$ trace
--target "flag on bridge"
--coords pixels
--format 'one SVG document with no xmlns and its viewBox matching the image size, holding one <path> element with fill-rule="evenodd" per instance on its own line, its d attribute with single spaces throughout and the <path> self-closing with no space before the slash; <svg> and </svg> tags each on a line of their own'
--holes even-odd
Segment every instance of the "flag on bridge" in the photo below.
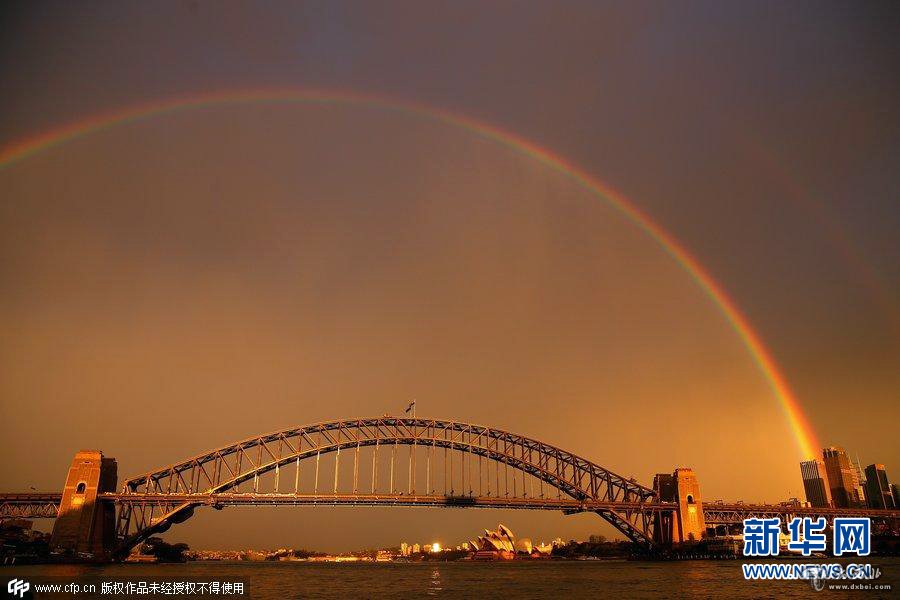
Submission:
<svg viewBox="0 0 900 600">
<path fill-rule="evenodd" d="M 408 406 L 405 411 L 406 414 L 410 414 L 408 413 L 413 412 L 413 415 L 415 415 L 414 409 L 415 409 L 416 402 L 414 399 Z"/>
</svg>

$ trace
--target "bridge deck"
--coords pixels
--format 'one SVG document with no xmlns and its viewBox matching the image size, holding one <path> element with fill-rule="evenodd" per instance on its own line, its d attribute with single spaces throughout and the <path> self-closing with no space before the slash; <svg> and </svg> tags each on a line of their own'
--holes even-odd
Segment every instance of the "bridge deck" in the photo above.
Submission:
<svg viewBox="0 0 900 600">
<path fill-rule="evenodd" d="M 280 494 L 223 493 L 219 494 L 105 494 L 101 496 L 118 502 L 164 504 L 194 503 L 212 506 L 247 505 L 363 505 L 418 506 L 472 508 L 498 508 L 565 511 L 632 510 L 675 511 L 677 507 L 672 503 L 656 503 L 579 501 L 574 499 L 556 498 L 493 497 L 402 494 Z"/>
<path fill-rule="evenodd" d="M 57 518 L 58 510 L 62 497 L 62 493 L 52 492 L 32 492 L 28 493 L 0 493 L 0 519 L 9 518 Z"/>
<path fill-rule="evenodd" d="M 99 498 L 122 504 L 180 505 L 185 503 L 217 507 L 232 506 L 301 506 L 305 505 L 320 506 L 415 506 L 457 508 L 488 508 L 562 511 L 568 513 L 611 510 L 649 512 L 675 512 L 678 506 L 673 503 L 655 503 L 580 501 L 569 498 L 486 497 L 402 494 L 295 494 L 252 493 L 182 494 L 103 493 Z M 900 510 L 819 508 L 778 505 L 729 504 L 712 502 L 702 505 L 707 524 L 736 523 L 750 517 L 795 516 L 823 516 L 830 519 L 836 516 L 858 516 L 884 520 L 900 520 Z M 0 493 L 0 517 L 55 518 L 62 494 L 55 492 L 32 492 L 28 493 Z"/>
</svg>

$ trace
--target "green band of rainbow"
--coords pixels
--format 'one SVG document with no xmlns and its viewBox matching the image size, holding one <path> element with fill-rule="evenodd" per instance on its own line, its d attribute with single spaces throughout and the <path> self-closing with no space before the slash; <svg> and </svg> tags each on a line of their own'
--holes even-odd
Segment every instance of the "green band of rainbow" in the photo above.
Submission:
<svg viewBox="0 0 900 600">
<path fill-rule="evenodd" d="M 606 201 L 653 238 L 694 280 L 719 309 L 744 344 L 778 400 L 794 435 L 799 454 L 803 459 L 815 457 L 814 449 L 820 447 L 815 434 L 802 409 L 772 357 L 746 318 L 726 292 L 678 241 L 620 193 L 559 156 L 523 138 L 477 120 L 444 110 L 386 97 L 324 89 L 269 88 L 237 91 L 227 91 L 175 97 L 95 115 L 11 144 L 0 150 L 0 170 L 45 150 L 102 130 L 158 115 L 219 105 L 258 103 L 286 103 L 363 105 L 388 110 L 409 113 L 459 127 L 519 152 L 564 175 Z"/>
</svg>

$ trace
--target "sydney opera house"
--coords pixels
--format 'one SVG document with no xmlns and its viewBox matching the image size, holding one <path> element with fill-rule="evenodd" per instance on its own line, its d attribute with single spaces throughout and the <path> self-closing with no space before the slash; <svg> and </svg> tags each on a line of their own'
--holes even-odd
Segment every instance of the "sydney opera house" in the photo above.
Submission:
<svg viewBox="0 0 900 600">
<path fill-rule="evenodd" d="M 521 555 L 536 557 L 549 555 L 552 550 L 552 545 L 544 545 L 534 546 L 529 538 L 516 539 L 512 531 L 500 523 L 496 531 L 485 530 L 484 534 L 469 542 L 470 546 L 474 551 L 472 558 L 476 560 L 509 560 Z"/>
</svg>

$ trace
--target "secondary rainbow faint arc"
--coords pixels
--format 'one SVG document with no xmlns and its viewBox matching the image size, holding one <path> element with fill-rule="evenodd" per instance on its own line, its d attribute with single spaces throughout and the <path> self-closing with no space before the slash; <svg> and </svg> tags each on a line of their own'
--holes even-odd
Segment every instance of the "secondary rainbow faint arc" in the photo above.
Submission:
<svg viewBox="0 0 900 600">
<path fill-rule="evenodd" d="M 259 103 L 308 103 L 359 105 L 414 114 L 461 128 L 515 150 L 566 176 L 605 200 L 647 233 L 687 272 L 720 310 L 748 350 L 779 402 L 794 436 L 799 453 L 803 459 L 815 457 L 815 448 L 820 447 L 816 435 L 783 375 L 759 336 L 727 293 L 680 243 L 623 195 L 562 157 L 522 137 L 467 116 L 428 106 L 387 97 L 339 90 L 282 88 L 216 92 L 173 97 L 94 115 L 13 143 L 0 150 L 0 171 L 33 155 L 81 137 L 113 127 L 164 114 L 219 105 Z"/>
</svg>

